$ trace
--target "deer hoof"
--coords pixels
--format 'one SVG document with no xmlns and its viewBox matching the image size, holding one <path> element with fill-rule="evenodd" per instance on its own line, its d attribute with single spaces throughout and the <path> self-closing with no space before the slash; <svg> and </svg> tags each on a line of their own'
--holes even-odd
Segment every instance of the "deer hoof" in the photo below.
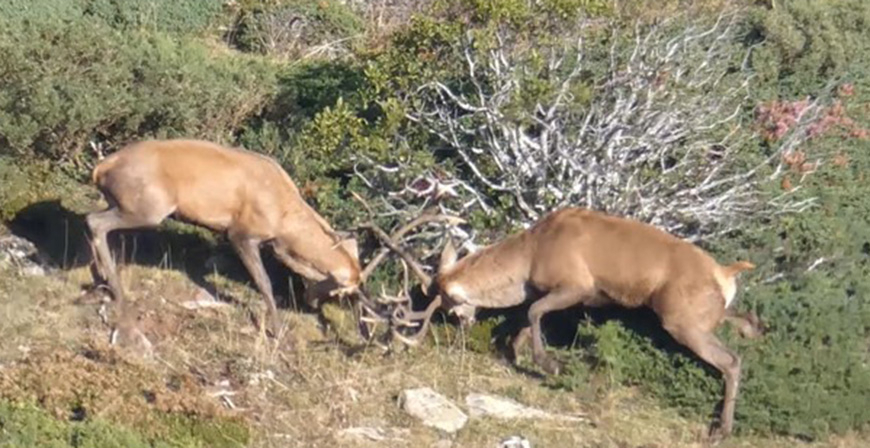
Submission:
<svg viewBox="0 0 870 448">
<path fill-rule="evenodd" d="M 149 359 L 153 354 L 153 345 L 141 330 L 134 325 L 121 325 L 111 331 L 110 339 L 110 343 L 128 349 L 132 349 L 144 357 Z"/>
<path fill-rule="evenodd" d="M 559 363 L 556 359 L 548 355 L 537 357 L 536 362 L 545 372 L 551 375 L 557 375 L 560 373 L 561 367 Z"/>
<path fill-rule="evenodd" d="M 727 429 L 720 425 L 715 425 L 710 431 L 707 442 L 709 446 L 714 446 L 719 444 L 729 436 L 731 432 L 730 428 Z"/>
<path fill-rule="evenodd" d="M 767 333 L 768 329 L 765 323 L 754 313 L 750 313 L 749 320 L 753 327 L 754 333 L 751 337 L 753 338 L 765 335 Z"/>
<path fill-rule="evenodd" d="M 280 334 L 281 326 L 280 322 L 275 318 L 271 319 L 268 327 L 266 331 L 267 335 L 272 338 L 278 338 Z"/>
</svg>

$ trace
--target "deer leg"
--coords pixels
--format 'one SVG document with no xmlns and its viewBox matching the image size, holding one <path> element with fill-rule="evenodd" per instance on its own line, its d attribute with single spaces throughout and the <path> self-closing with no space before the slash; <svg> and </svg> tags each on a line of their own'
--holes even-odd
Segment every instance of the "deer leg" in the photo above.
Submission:
<svg viewBox="0 0 870 448">
<path fill-rule="evenodd" d="M 309 281 L 316 282 L 324 282 L 328 277 L 307 264 L 298 260 L 294 257 L 288 254 L 287 250 L 273 244 L 272 248 L 274 253 L 278 259 L 290 269 Z"/>
<path fill-rule="evenodd" d="M 285 249 L 276 243 L 272 243 L 272 249 L 274 254 L 283 264 L 306 280 L 305 285 L 306 287 L 303 295 L 303 299 L 306 304 L 313 309 L 319 309 L 319 299 L 328 294 L 328 286 L 325 282 L 328 277 L 316 270 L 305 262 L 298 260 Z"/>
<path fill-rule="evenodd" d="M 267 317 L 269 324 L 267 332 L 273 337 L 277 337 L 279 328 L 280 328 L 277 313 L 277 308 L 272 289 L 271 282 L 265 270 L 260 253 L 260 244 L 262 240 L 250 236 L 232 232 L 229 232 L 229 240 L 239 256 L 255 283 L 260 292 L 264 296 L 267 307 Z"/>
<path fill-rule="evenodd" d="M 511 354 L 514 363 L 518 359 L 521 348 L 528 343 L 532 335 L 531 326 L 526 326 L 521 328 L 517 334 L 513 338 L 511 342 Z"/>
<path fill-rule="evenodd" d="M 91 240 L 97 271 L 102 279 L 95 278 L 95 283 L 103 280 L 108 283 L 114 300 L 122 302 L 123 292 L 119 280 L 117 268 L 108 245 L 108 233 L 114 230 L 144 226 L 141 221 L 132 216 L 122 214 L 118 208 L 111 208 L 104 211 L 87 214 L 86 220 L 91 233 Z"/>
<path fill-rule="evenodd" d="M 758 317 L 753 312 L 741 313 L 728 309 L 724 318 L 724 319 L 736 327 L 741 336 L 745 338 L 752 339 L 756 338 L 764 333 L 763 325 Z"/>
<path fill-rule="evenodd" d="M 165 215 L 142 216 L 123 212 L 119 209 L 114 207 L 107 210 L 88 214 L 86 220 L 91 232 L 92 242 L 97 270 L 108 283 L 113 296 L 119 307 L 120 321 L 119 328 L 122 339 L 137 341 L 147 349 L 151 346 L 147 339 L 135 326 L 135 320 L 128 310 L 128 306 L 117 269 L 109 248 L 107 237 L 109 232 L 116 230 L 155 226 L 165 219 Z"/>
<path fill-rule="evenodd" d="M 169 214 L 155 214 L 151 216 L 142 216 L 135 214 L 122 212 L 119 208 L 111 208 L 107 210 L 88 214 L 86 220 L 91 232 L 92 242 L 97 270 L 109 284 L 114 297 L 119 303 L 123 303 L 124 295 L 116 265 L 110 251 L 107 238 L 110 231 L 118 230 L 157 226 Z"/>
<path fill-rule="evenodd" d="M 687 347 L 703 360 L 714 367 L 722 373 L 725 383 L 724 400 L 721 415 L 721 421 L 717 434 L 710 434 L 714 436 L 725 437 L 732 432 L 735 405 L 741 372 L 741 360 L 739 356 L 728 348 L 713 334 L 694 327 L 689 327 L 679 324 L 670 326 L 666 323 L 665 328 L 677 341 Z"/>
<path fill-rule="evenodd" d="M 545 353 L 543 339 L 541 328 L 541 321 L 543 316 L 550 312 L 566 309 L 581 302 L 583 298 L 586 294 L 584 290 L 580 290 L 573 288 L 564 288 L 551 291 L 545 296 L 531 305 L 528 313 L 528 317 L 530 325 L 533 348 L 533 358 L 536 364 L 540 366 L 547 372 L 553 374 L 557 374 L 559 370 L 559 366 L 555 359 Z"/>
</svg>

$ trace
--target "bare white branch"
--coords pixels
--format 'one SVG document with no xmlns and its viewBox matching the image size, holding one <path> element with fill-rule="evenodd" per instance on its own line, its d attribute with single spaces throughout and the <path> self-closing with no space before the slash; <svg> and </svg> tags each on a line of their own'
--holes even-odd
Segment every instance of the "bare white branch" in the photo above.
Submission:
<svg viewBox="0 0 870 448">
<path fill-rule="evenodd" d="M 617 44 L 621 38 L 614 36 L 610 54 L 610 71 L 596 87 L 581 78 L 586 58 L 582 33 L 566 37 L 562 43 L 538 49 L 504 30 L 497 32 L 493 45 L 480 44 L 469 32 L 456 48 L 465 66 L 463 82 L 432 81 L 417 90 L 419 108 L 409 111 L 407 117 L 424 128 L 462 161 L 465 172 L 453 173 L 453 182 L 463 182 L 459 194 L 472 194 L 473 204 L 485 207 L 499 197 L 511 197 L 517 206 L 519 224 L 528 224 L 553 208 L 578 205 L 639 219 L 693 240 L 734 230 L 748 219 L 802 211 L 813 204 L 811 199 L 798 200 L 789 192 L 771 199 L 762 193 L 762 186 L 783 175 L 782 158 L 807 140 L 806 129 L 823 108 L 820 99 L 808 103 L 791 132 L 753 166 L 745 166 L 740 152 L 757 148 L 748 139 L 741 116 L 752 77 L 734 57 L 737 15 L 728 12 L 707 27 L 688 26 L 675 35 L 666 25 L 637 30 L 629 49 Z M 524 95 L 530 78 L 549 85 L 549 92 L 529 105 Z M 591 104 L 578 103 L 575 93 L 593 87 Z M 545 54 L 545 70 L 531 59 Z"/>
</svg>

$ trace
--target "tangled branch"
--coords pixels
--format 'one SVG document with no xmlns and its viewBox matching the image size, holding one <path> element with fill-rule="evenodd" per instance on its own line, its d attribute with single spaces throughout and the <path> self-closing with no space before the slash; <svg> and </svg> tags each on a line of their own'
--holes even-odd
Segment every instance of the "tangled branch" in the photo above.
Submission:
<svg viewBox="0 0 870 448">
<path fill-rule="evenodd" d="M 752 75 L 733 61 L 738 14 L 729 12 L 707 27 L 689 26 L 668 38 L 666 24 L 646 30 L 638 29 L 627 52 L 614 34 L 606 76 L 595 84 L 586 79 L 590 63 L 581 33 L 556 45 L 537 48 L 504 28 L 496 33 L 493 45 L 478 41 L 470 32 L 458 43 L 465 70 L 460 79 L 430 81 L 417 90 L 418 104 L 406 117 L 422 126 L 462 161 L 463 172 L 454 173 L 455 194 L 487 209 L 497 196 L 509 195 L 520 211 L 518 221 L 528 225 L 549 210 L 575 204 L 648 222 L 692 240 L 733 230 L 750 218 L 805 210 L 812 200 L 798 200 L 790 193 L 770 198 L 760 188 L 783 173 L 777 165 L 807 138 L 806 130 L 822 110 L 819 99 L 807 104 L 789 135 L 765 155 L 747 153 L 759 147 L 748 144 L 751 137 L 741 121 Z M 530 101 L 528 94 L 544 82 L 547 90 Z M 587 100 L 577 94 L 585 91 L 593 99 Z"/>
</svg>

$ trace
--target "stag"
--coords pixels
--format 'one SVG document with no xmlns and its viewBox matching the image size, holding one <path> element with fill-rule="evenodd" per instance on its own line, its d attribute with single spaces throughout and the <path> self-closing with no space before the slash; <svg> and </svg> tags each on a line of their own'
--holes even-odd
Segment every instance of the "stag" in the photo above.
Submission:
<svg viewBox="0 0 870 448">
<path fill-rule="evenodd" d="M 658 315 L 664 328 L 674 339 L 721 372 L 725 385 L 721 422 L 710 435 L 723 438 L 731 433 L 742 360 L 715 336 L 714 329 L 727 319 L 746 337 L 753 337 L 760 333 L 758 318 L 753 314 L 739 314 L 730 310 L 737 291 L 736 278 L 740 272 L 754 268 L 752 263 L 742 260 L 726 266 L 721 265 L 702 249 L 650 225 L 585 209 L 567 208 L 549 214 L 527 229 L 484 248 L 457 261 L 457 252 L 449 239 L 442 252 L 436 278 L 430 278 L 418 262 L 392 238 L 374 226 L 369 227 L 383 243 L 403 259 L 421 281 L 423 289 L 433 299 L 425 311 L 411 312 L 405 304 L 397 308 L 393 325 L 408 326 L 424 320 L 414 337 L 404 337 L 394 328 L 393 333 L 406 343 L 415 344 L 425 335 L 433 312 L 440 308 L 458 316 L 466 325 L 473 322 L 476 308 L 509 308 L 530 300 L 528 323 L 513 339 L 514 352 L 530 336 L 534 362 L 550 373 L 557 373 L 560 365 L 545 351 L 541 328 L 542 317 L 548 313 L 579 305 L 595 307 L 613 304 L 629 308 L 649 307 Z"/>
<path fill-rule="evenodd" d="M 279 323 L 271 283 L 263 265 L 260 253 L 261 245 L 268 244 L 278 259 L 313 285 L 312 290 L 332 295 L 363 294 L 360 288 L 362 278 L 356 239 L 343 237 L 306 203 L 295 184 L 277 162 L 268 157 L 239 148 L 231 148 L 200 140 L 152 140 L 131 144 L 102 160 L 93 170 L 93 181 L 109 205 L 106 210 L 88 214 L 86 220 L 90 230 L 96 265 L 95 282 L 106 282 L 121 310 L 123 332 L 134 332 L 147 343 L 147 339 L 124 317 L 125 295 L 107 241 L 108 232 L 123 229 L 156 227 L 169 216 L 216 231 L 224 232 L 263 296 L 267 305 L 268 333 L 278 335 Z"/>
</svg>

